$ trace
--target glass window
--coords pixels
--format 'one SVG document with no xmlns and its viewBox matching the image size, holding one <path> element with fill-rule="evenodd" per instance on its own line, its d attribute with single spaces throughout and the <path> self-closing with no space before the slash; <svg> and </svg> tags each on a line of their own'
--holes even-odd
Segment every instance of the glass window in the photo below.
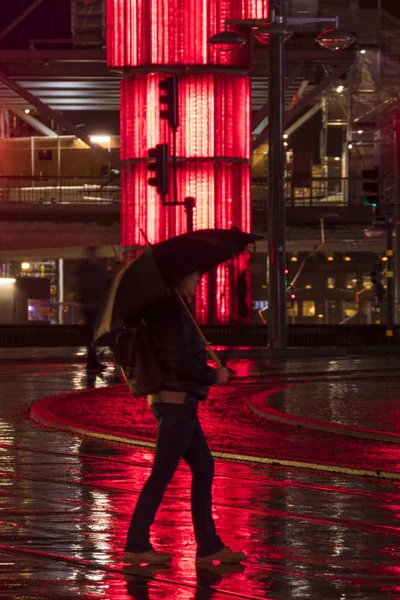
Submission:
<svg viewBox="0 0 400 600">
<path fill-rule="evenodd" d="M 358 285 L 358 281 L 357 274 L 353 273 L 346 273 L 345 278 L 345 288 L 350 290 L 353 289 L 357 289 Z"/>
<path fill-rule="evenodd" d="M 334 289 L 336 284 L 335 277 L 328 277 L 327 280 L 327 288 L 330 289 Z"/>
<path fill-rule="evenodd" d="M 373 285 L 371 281 L 371 275 L 369 274 L 363 274 L 362 279 L 362 284 L 364 288 L 368 289 L 372 289 Z"/>
<path fill-rule="evenodd" d="M 290 317 L 294 317 L 298 316 L 299 312 L 299 306 L 297 301 L 296 300 L 293 304 L 293 306 L 288 306 L 287 311 L 287 316 Z"/>
<path fill-rule="evenodd" d="M 315 302 L 313 301 L 303 301 L 302 304 L 302 316 L 305 317 L 314 317 L 316 311 L 315 306 Z"/>
</svg>

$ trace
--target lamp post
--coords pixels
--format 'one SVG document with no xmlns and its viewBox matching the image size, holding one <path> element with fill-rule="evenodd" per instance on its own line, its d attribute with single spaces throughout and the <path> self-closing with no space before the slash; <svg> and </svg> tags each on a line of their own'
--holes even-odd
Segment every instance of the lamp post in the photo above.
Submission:
<svg viewBox="0 0 400 600">
<path fill-rule="evenodd" d="M 394 226 L 392 214 L 386 214 L 387 243 L 386 253 L 387 259 L 387 269 L 386 273 L 387 281 L 387 304 L 386 327 L 386 334 L 388 343 L 393 343 L 394 327 L 393 329 L 394 317 L 394 255 L 393 232 Z"/>
<path fill-rule="evenodd" d="M 271 11 L 270 23 L 262 26 L 255 33 L 255 37 L 260 41 L 269 43 L 269 106 L 268 190 L 267 211 L 268 237 L 268 343 L 270 348 L 276 350 L 285 350 L 287 343 L 286 284 L 285 278 L 286 260 L 286 226 L 284 180 L 284 148 L 283 144 L 284 126 L 284 41 L 291 33 L 285 29 L 283 11 L 283 0 L 278 0 L 275 10 Z"/>
<path fill-rule="evenodd" d="M 331 50 L 338 50 L 350 47 L 356 41 L 353 36 L 339 30 L 337 18 L 290 18 L 286 20 L 284 16 L 284 0 L 274 0 L 269 22 L 263 24 L 257 20 L 243 21 L 233 20 L 227 22 L 246 25 L 255 28 L 254 35 L 260 42 L 269 45 L 269 122 L 268 137 L 269 145 L 267 214 L 268 230 L 268 267 L 267 271 L 268 291 L 268 345 L 273 350 L 285 350 L 287 346 L 287 325 L 286 302 L 287 292 L 285 280 L 286 256 L 286 224 L 284 182 L 284 148 L 283 144 L 284 126 L 284 42 L 292 33 L 286 28 L 286 24 L 298 24 L 334 21 L 336 28 L 318 36 L 317 41 L 322 47 Z M 246 41 L 236 32 L 224 31 L 209 38 L 209 43 L 219 46 L 220 50 L 231 51 L 242 46 Z"/>
</svg>

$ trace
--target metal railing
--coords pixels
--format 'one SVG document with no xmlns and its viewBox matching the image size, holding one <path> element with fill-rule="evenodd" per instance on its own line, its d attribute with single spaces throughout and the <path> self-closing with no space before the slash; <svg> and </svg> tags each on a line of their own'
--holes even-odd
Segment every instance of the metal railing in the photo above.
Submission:
<svg viewBox="0 0 400 600">
<path fill-rule="evenodd" d="M 107 204 L 120 202 L 121 196 L 121 191 L 119 179 L 111 179 L 107 177 L 92 178 L 88 177 L 17 177 L 0 175 L 0 203 L 12 203 L 57 204 L 75 204 L 98 203 Z"/>
<path fill-rule="evenodd" d="M 107 204 L 120 202 L 121 198 L 120 178 L 98 177 L 40 177 L 12 176 L 0 175 L 0 203 L 18 202 L 49 204 L 75 204 L 98 203 Z M 283 187 L 287 206 L 314 206 L 327 207 L 355 205 L 361 205 L 364 193 L 362 189 L 363 178 L 334 178 L 287 178 Z M 265 204 L 268 192 L 266 177 L 252 178 L 252 199 L 254 208 L 262 208 Z M 384 195 L 384 203 L 390 202 L 390 187 Z"/>
<path fill-rule="evenodd" d="M 288 325 L 288 346 L 295 347 L 363 347 L 383 346 L 400 343 L 400 326 L 394 326 L 394 338 L 386 338 L 386 325 L 313 325 Z M 0 347 L 63 347 L 81 346 L 86 344 L 90 341 L 91 331 L 86 325 L 53 325 L 42 323 L 28 325 L 0 325 Z M 204 325 L 202 329 L 207 339 L 215 346 L 248 347 L 267 347 L 268 339 L 268 331 L 266 325 Z"/>
<path fill-rule="evenodd" d="M 364 180 L 361 178 L 349 178 L 335 177 L 317 178 L 298 177 L 294 178 L 287 178 L 284 183 L 284 193 L 287 206 L 324 206 L 326 207 L 337 206 L 360 205 L 364 194 L 362 185 Z M 268 191 L 268 183 L 267 178 L 262 177 L 252 178 L 253 206 L 256 208 L 264 203 L 266 199 Z"/>
</svg>

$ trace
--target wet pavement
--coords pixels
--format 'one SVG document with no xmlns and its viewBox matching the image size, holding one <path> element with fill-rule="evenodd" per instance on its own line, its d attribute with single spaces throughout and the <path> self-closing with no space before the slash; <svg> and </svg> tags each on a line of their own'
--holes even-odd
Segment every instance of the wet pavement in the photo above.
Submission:
<svg viewBox="0 0 400 600">
<path fill-rule="evenodd" d="M 357 427 L 361 427 L 400 434 L 400 391 L 397 370 L 379 370 L 374 368 L 364 373 L 355 373 L 344 378 L 337 376 L 325 377 L 321 380 L 316 377 L 309 381 L 304 381 L 301 385 L 287 388 L 274 394 L 269 395 L 267 403 L 269 407 L 300 417 L 311 417 L 317 420 Z"/>
<path fill-rule="evenodd" d="M 44 397 L 76 392 L 61 399 L 70 418 L 82 419 L 76 407 L 92 398 L 92 418 L 104 404 L 103 429 L 115 422 L 122 405 L 126 431 L 131 420 L 131 436 L 146 420 L 146 409 L 124 393 L 112 366 L 103 375 L 88 379 L 80 358 L 60 352 L 48 355 L 42 352 L 30 352 L 22 362 L 0 354 L 0 468 L 1 480 L 0 597 L 48 600 L 73 598 L 117 600 L 220 600 L 228 598 L 345 600 L 352 598 L 373 600 L 400 598 L 400 481 L 358 475 L 356 468 L 350 475 L 308 468 L 216 460 L 214 511 L 219 531 L 227 545 L 246 551 L 249 560 L 241 567 L 194 568 L 194 542 L 190 518 L 189 472 L 183 464 L 169 486 L 153 530 L 153 543 L 175 555 L 170 568 L 122 569 L 121 556 L 130 514 L 151 465 L 152 450 L 83 437 L 41 425 L 28 418 L 33 401 Z M 218 390 L 200 412 L 212 446 L 218 449 L 240 451 L 261 456 L 277 453 L 283 458 L 307 458 L 366 466 L 379 464 L 395 473 L 400 470 L 400 446 L 368 440 L 344 440 L 339 436 L 265 421 L 251 413 L 248 406 L 251 395 L 263 389 L 296 384 L 290 391 L 291 402 L 309 413 L 321 403 L 321 419 L 331 415 L 360 424 L 357 419 L 371 419 L 377 406 L 386 413 L 385 422 L 390 427 L 390 409 L 393 420 L 397 419 L 396 390 L 400 388 L 400 362 L 390 358 L 357 358 L 248 362 L 231 362 L 239 377 L 230 388 Z M 141 429 L 142 438 L 152 439 L 154 427 L 149 420 L 146 430 Z M 99 392 L 79 394 L 86 386 L 96 386 Z M 337 409 L 333 384 L 339 392 Z M 303 396 L 296 400 L 295 391 Z M 349 411 L 350 401 L 357 398 Z"/>
</svg>

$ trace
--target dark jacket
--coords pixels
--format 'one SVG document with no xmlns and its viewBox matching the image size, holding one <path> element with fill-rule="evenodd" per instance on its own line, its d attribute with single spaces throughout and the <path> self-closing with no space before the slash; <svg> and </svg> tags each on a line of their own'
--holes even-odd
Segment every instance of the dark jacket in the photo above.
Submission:
<svg viewBox="0 0 400 600">
<path fill-rule="evenodd" d="M 96 264 L 87 260 L 83 260 L 80 266 L 78 277 L 78 290 L 79 300 L 84 306 L 83 308 L 84 312 L 98 312 L 104 299 L 107 288 L 107 282 L 104 270 L 101 265 Z"/>
<path fill-rule="evenodd" d="M 160 366 L 165 376 L 163 389 L 167 390 L 187 392 L 199 399 L 203 399 L 208 395 L 209 386 L 216 382 L 217 370 L 207 365 L 207 353 L 204 343 L 178 297 L 172 297 L 154 306 L 148 312 L 145 319 L 149 337 Z"/>
</svg>

